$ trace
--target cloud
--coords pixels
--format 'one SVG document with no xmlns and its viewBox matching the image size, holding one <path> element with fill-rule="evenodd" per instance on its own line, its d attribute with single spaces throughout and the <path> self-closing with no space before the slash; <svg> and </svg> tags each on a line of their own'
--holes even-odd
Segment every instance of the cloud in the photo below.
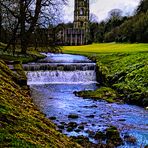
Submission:
<svg viewBox="0 0 148 148">
<path fill-rule="evenodd" d="M 117 9 L 117 8 L 122 10 L 124 15 L 131 15 L 134 11 L 138 5 L 140 1 L 141 0 L 102 0 L 104 1 L 100 0 L 90 0 L 90 13 L 93 13 L 98 17 L 99 21 L 106 19 L 108 16 L 108 12 L 113 9 Z M 74 0 L 69 0 L 68 4 L 64 9 L 65 12 L 64 19 L 65 22 L 73 21 L 74 15 L 73 17 L 74 13 L 73 15 L 74 9 Z"/>
</svg>

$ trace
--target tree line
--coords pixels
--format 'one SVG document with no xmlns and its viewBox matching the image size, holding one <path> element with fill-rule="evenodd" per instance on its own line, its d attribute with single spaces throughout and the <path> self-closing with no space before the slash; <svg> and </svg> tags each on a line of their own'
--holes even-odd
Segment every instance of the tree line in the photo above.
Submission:
<svg viewBox="0 0 148 148">
<path fill-rule="evenodd" d="M 122 11 L 119 9 L 114 9 L 109 12 L 109 16 L 110 16 L 108 20 L 100 22 L 101 23 L 94 22 L 90 22 L 90 43 L 95 42 L 129 42 L 133 43 L 135 42 L 148 43 L 148 0 L 141 0 L 141 1 L 133 16 L 128 17 L 126 16 L 122 16 Z"/>
</svg>

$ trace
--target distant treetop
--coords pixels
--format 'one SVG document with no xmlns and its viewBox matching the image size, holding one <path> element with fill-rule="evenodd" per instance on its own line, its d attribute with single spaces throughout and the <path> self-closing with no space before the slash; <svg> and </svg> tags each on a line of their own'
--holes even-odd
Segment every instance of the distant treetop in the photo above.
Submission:
<svg viewBox="0 0 148 148">
<path fill-rule="evenodd" d="M 148 10 L 148 0 L 141 0 L 141 1 L 138 7 L 136 12 L 138 13 L 136 14 L 143 13 L 141 12 L 146 13 Z"/>
</svg>

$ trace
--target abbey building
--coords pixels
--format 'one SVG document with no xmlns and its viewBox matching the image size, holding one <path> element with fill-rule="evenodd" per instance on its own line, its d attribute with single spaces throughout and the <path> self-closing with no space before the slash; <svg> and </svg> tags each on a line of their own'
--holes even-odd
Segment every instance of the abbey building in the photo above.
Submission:
<svg viewBox="0 0 148 148">
<path fill-rule="evenodd" d="M 88 43 L 89 29 L 89 0 L 75 0 L 74 18 L 73 27 L 74 28 L 67 28 L 60 31 L 60 36 L 61 40 L 64 45 L 84 45 Z"/>
</svg>

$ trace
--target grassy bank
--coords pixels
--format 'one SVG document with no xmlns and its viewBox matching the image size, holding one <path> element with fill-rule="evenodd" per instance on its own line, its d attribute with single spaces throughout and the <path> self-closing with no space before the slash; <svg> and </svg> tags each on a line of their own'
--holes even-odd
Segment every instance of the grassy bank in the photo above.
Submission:
<svg viewBox="0 0 148 148">
<path fill-rule="evenodd" d="M 19 61 L 23 63 L 25 63 L 32 62 L 45 57 L 46 56 L 44 56 L 37 51 L 34 50 L 34 48 L 29 48 L 27 51 L 26 55 L 22 54 L 21 55 L 21 51 L 20 48 L 16 48 L 16 50 L 14 54 L 14 56 L 12 50 L 13 49 L 9 49 L 6 51 L 5 52 L 3 51 L 6 46 L 7 45 L 0 42 L 0 59 L 4 60 L 5 61 Z"/>
<path fill-rule="evenodd" d="M 17 80 L 19 79 L 6 65 L 1 59 L 0 62 L 0 147 L 53 147 L 58 148 L 56 147 L 66 148 L 77 147 L 81 147 L 75 143 L 71 142 L 71 140 L 62 134 L 57 131 L 56 132 L 56 127 L 41 113 L 39 112 L 37 108 L 33 103 L 31 98 L 29 94 L 29 90 L 27 89 L 28 88 L 24 89 L 17 84 Z"/>
<path fill-rule="evenodd" d="M 104 44 L 106 43 L 102 44 L 96 44 L 84 46 L 71 46 L 69 47 L 67 46 L 63 48 L 63 52 L 65 53 L 80 54 L 88 56 L 97 63 L 97 77 L 98 81 L 102 82 L 104 86 L 109 87 L 117 91 L 119 95 L 116 95 L 124 101 L 129 103 L 138 105 L 143 106 L 148 106 L 148 44 L 118 44 L 112 43 Z M 95 96 L 97 91 L 95 91 Z M 110 97 L 113 98 L 113 96 Z M 104 89 L 103 92 L 104 94 Z M 117 99 L 116 97 L 115 100 Z"/>
</svg>

